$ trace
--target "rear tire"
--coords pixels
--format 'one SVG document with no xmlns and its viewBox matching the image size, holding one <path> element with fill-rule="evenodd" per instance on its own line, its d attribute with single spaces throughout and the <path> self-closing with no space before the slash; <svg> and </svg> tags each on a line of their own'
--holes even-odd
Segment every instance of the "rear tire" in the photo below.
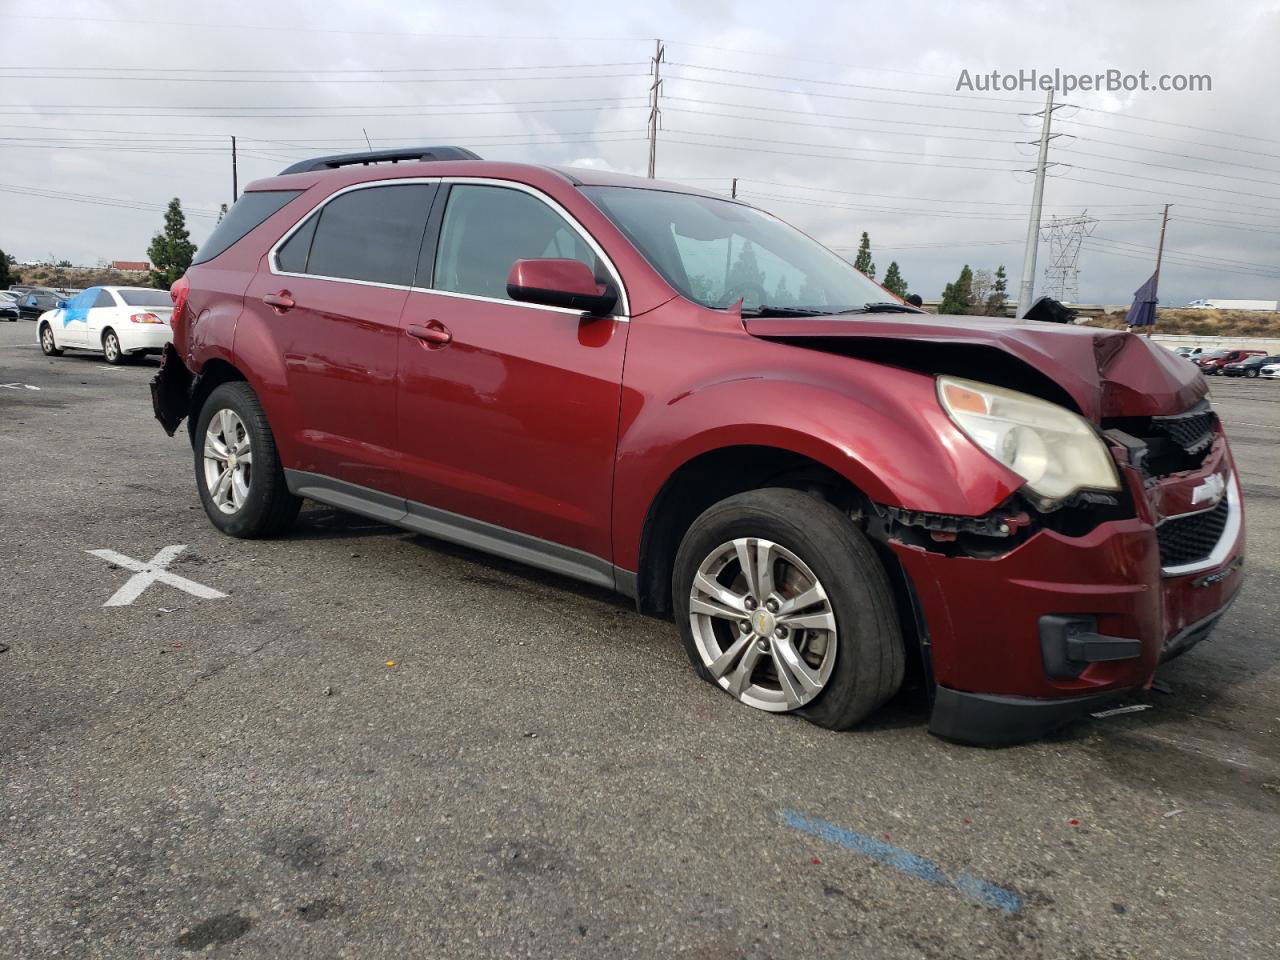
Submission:
<svg viewBox="0 0 1280 960">
<path fill-rule="evenodd" d="M 63 351 L 55 346 L 56 344 L 51 326 L 46 322 L 41 325 L 40 330 L 40 344 L 42 352 L 45 356 L 56 357 L 62 355 Z"/>
<path fill-rule="evenodd" d="M 288 530 L 299 512 L 302 500 L 289 492 L 271 430 L 256 394 L 246 382 L 230 382 L 216 387 L 201 408 L 196 423 L 194 459 L 197 486 L 207 515 L 216 528 L 231 536 L 250 539 L 277 536 Z"/>
<path fill-rule="evenodd" d="M 698 674 L 750 706 L 773 712 L 795 712 L 821 727 L 843 731 L 858 724 L 897 692 L 904 676 L 904 645 L 890 582 L 871 544 L 844 513 L 826 501 L 793 489 L 769 488 L 736 495 L 709 507 L 689 528 L 679 548 L 673 573 L 673 595 L 676 617 L 686 648 Z"/>
<path fill-rule="evenodd" d="M 110 327 L 104 331 L 102 338 L 102 351 L 105 362 L 113 366 L 123 364 L 126 358 L 117 334 Z"/>
</svg>

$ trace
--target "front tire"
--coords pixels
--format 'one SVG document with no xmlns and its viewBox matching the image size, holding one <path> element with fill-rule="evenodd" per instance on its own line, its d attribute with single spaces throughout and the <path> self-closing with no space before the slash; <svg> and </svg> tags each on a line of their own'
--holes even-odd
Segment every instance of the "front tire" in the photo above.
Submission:
<svg viewBox="0 0 1280 960">
<path fill-rule="evenodd" d="M 1250 369 L 1245 372 L 1245 376 L 1249 378 L 1257 378 L 1259 375 L 1259 371 L 1256 369 Z"/>
<path fill-rule="evenodd" d="M 245 382 L 231 382 L 216 387 L 200 410 L 196 425 L 194 459 L 198 490 L 207 515 L 216 528 L 229 535 L 241 538 L 263 538 L 281 534 L 291 526 L 301 506 L 301 499 L 292 495 L 288 490 L 278 452 L 264 412 L 252 388 Z"/>
<path fill-rule="evenodd" d="M 688 654 L 699 675 L 749 706 L 772 712 L 794 712 L 822 727 L 839 730 L 853 728 L 898 691 L 904 674 L 904 648 L 891 586 L 872 545 L 845 514 L 826 501 L 798 490 L 771 488 L 735 495 L 710 507 L 690 526 L 677 553 L 672 584 L 676 616 Z"/>
<path fill-rule="evenodd" d="M 41 325 L 40 334 L 40 344 L 42 352 L 45 356 L 54 357 L 61 356 L 63 351 L 56 347 L 56 343 L 52 329 L 48 322 Z"/>
</svg>

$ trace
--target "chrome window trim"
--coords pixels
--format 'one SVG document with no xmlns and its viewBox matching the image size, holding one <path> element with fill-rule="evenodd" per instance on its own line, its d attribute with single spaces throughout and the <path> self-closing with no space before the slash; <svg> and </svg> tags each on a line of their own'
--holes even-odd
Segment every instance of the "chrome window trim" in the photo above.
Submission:
<svg viewBox="0 0 1280 960">
<path fill-rule="evenodd" d="M 338 197 L 360 189 L 411 184 L 469 184 L 500 187 L 522 191 L 545 203 L 573 229 L 601 260 L 618 289 L 621 309 L 607 317 L 625 322 L 630 320 L 629 299 L 619 270 L 594 237 L 560 204 L 541 190 L 520 182 L 495 178 L 460 177 L 421 177 L 374 180 L 350 185 L 330 194 L 303 214 L 276 242 L 267 253 L 268 271 L 275 276 L 354 284 L 393 290 L 417 292 L 468 300 L 493 303 L 583 317 L 584 311 L 499 298 L 494 298 L 424 287 L 279 270 L 277 253 L 313 216 L 319 216 L 324 207 Z"/>
<path fill-rule="evenodd" d="M 1162 568 L 1162 574 L 1166 577 L 1174 577 L 1211 570 L 1226 562 L 1238 536 L 1242 525 L 1242 513 L 1238 477 L 1233 472 L 1227 479 L 1228 518 L 1219 540 L 1210 554 L 1201 560 L 1175 566 Z M 1182 514 L 1186 516 L 1195 514 Z"/>
</svg>

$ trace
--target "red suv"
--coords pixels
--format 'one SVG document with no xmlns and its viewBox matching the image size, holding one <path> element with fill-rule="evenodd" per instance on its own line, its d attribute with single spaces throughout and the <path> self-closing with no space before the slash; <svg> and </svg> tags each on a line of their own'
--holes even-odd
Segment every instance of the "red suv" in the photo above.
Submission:
<svg viewBox="0 0 1280 960">
<path fill-rule="evenodd" d="M 1265 350 L 1222 350 L 1206 354 L 1194 360 L 1204 375 L 1222 375 L 1224 369 L 1227 365 L 1241 362 L 1251 357 L 1259 356 L 1265 356 Z"/>
<path fill-rule="evenodd" d="M 675 617 L 696 672 L 745 704 L 842 730 L 858 723 L 897 692 L 910 665 L 931 691 L 933 732 L 959 742 L 995 744 L 1030 739 L 1120 693 L 1148 686 L 1158 663 L 1206 637 L 1241 585 L 1243 523 L 1239 484 L 1226 438 L 1196 368 L 1144 338 L 1098 328 L 986 318 L 932 317 L 902 303 L 813 240 L 753 206 L 674 184 L 585 170 L 486 162 L 459 148 L 427 148 L 310 160 L 248 187 L 175 287 L 174 339 L 152 389 L 157 415 L 170 434 L 187 417 L 199 493 L 211 522 L 231 536 L 261 537 L 285 532 L 304 497 L 616 590 L 634 599 L 640 612 Z"/>
</svg>

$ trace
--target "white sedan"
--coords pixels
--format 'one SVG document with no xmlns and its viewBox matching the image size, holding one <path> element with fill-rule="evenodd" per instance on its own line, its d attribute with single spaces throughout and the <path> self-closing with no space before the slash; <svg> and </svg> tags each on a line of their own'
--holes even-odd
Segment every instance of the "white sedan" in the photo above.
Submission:
<svg viewBox="0 0 1280 960">
<path fill-rule="evenodd" d="M 162 352 L 165 343 L 171 339 L 170 323 L 172 304 L 168 291 L 149 288 L 101 286 L 89 288 L 39 317 L 37 328 L 40 346 L 46 356 L 58 356 L 67 348 L 100 351 L 108 364 L 121 364 L 131 356 Z"/>
<path fill-rule="evenodd" d="M 1280 363 L 1263 365 L 1260 371 L 1260 376 L 1265 378 L 1280 379 Z"/>
</svg>

